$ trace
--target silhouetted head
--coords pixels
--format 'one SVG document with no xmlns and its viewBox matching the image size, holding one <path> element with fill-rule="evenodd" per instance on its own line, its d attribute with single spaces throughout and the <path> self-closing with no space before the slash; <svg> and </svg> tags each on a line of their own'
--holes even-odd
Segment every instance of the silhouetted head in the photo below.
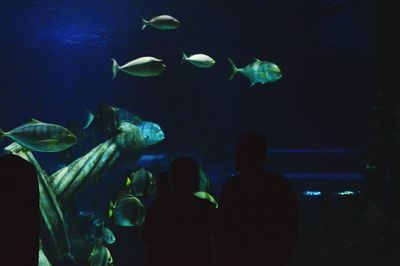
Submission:
<svg viewBox="0 0 400 266">
<path fill-rule="evenodd" d="M 266 158 L 267 144 L 266 139 L 260 134 L 253 132 L 248 132 L 239 136 L 237 143 L 236 160 L 236 170 L 241 173 L 262 170 L 264 166 Z"/>
<path fill-rule="evenodd" d="M 199 172 L 199 168 L 197 162 L 192 158 L 183 156 L 185 157 L 180 157 L 174 160 L 171 165 L 169 173 L 170 173 L 170 177 L 171 185 L 175 192 L 182 193 L 192 193 L 198 190 L 200 178 Z"/>
</svg>

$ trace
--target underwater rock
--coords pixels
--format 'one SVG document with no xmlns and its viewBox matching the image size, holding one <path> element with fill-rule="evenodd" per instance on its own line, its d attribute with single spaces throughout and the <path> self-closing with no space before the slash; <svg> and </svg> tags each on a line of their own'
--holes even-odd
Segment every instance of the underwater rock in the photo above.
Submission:
<svg viewBox="0 0 400 266">
<path fill-rule="evenodd" d="M 49 185 L 47 173 L 43 170 L 36 160 L 32 153 L 24 148 L 19 144 L 14 142 L 5 148 L 6 152 L 16 155 L 32 163 L 36 170 L 37 171 L 39 187 L 39 204 L 42 223 L 41 233 L 43 241 L 45 245 L 45 249 L 50 259 L 61 259 L 70 253 L 70 247 L 69 240 L 66 229 L 66 226 L 61 208 L 53 191 L 51 186 Z"/>
<path fill-rule="evenodd" d="M 84 156 L 77 159 L 72 163 L 56 172 L 50 176 L 50 182 L 59 200 L 62 201 L 69 199 L 72 195 L 86 186 L 98 180 L 106 171 L 111 169 L 117 162 L 124 163 L 124 162 L 133 163 L 141 157 L 145 146 L 139 129 L 131 123 L 123 122 L 119 128 L 119 132 L 117 135 L 96 147 Z"/>
</svg>

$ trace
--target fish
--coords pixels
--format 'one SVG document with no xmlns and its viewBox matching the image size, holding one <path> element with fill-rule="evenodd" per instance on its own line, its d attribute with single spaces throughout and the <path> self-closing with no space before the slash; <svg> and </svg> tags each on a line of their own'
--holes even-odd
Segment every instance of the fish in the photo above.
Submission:
<svg viewBox="0 0 400 266">
<path fill-rule="evenodd" d="M 177 19 L 171 16 L 167 15 L 161 15 L 148 20 L 143 19 L 145 18 L 141 18 L 142 20 L 143 25 L 142 26 L 142 30 L 143 30 L 148 26 L 161 30 L 170 30 L 175 29 L 179 27 L 180 23 Z"/>
<path fill-rule="evenodd" d="M 126 110 L 103 103 L 98 106 L 97 114 L 93 114 L 89 110 L 88 115 L 88 121 L 90 120 L 92 115 L 94 116 L 93 123 L 95 124 L 97 130 L 102 133 L 108 133 L 117 132 L 119 127 L 122 122 L 128 122 L 133 124 L 138 127 L 142 135 L 144 142 L 145 146 L 154 145 L 165 139 L 164 133 L 159 125 L 155 123 L 147 121 L 143 121 L 136 115 Z"/>
<path fill-rule="evenodd" d="M 182 63 L 183 63 L 187 61 L 189 62 L 193 65 L 202 68 L 209 68 L 213 66 L 216 63 L 215 60 L 207 55 L 203 54 L 198 54 L 192 55 L 188 57 L 184 52 L 182 58 Z"/>
<path fill-rule="evenodd" d="M 109 250 L 100 242 L 95 244 L 93 248 L 89 258 L 90 264 L 92 266 L 109 266 L 113 265 L 113 259 Z"/>
<path fill-rule="evenodd" d="M 210 194 L 208 192 L 202 191 L 198 191 L 193 194 L 193 195 L 199 198 L 204 199 L 208 201 L 212 204 L 213 204 L 215 208 L 218 208 L 218 204 L 214 197 Z"/>
<path fill-rule="evenodd" d="M 256 58 L 254 62 L 239 69 L 229 57 L 228 60 L 232 68 L 232 73 L 229 79 L 231 81 L 238 72 L 239 72 L 250 80 L 250 87 L 258 83 L 264 84 L 267 83 L 274 82 L 281 78 L 282 74 L 280 68 L 275 64 L 271 62 L 267 61 L 262 61 Z"/>
<path fill-rule="evenodd" d="M 91 226 L 89 228 L 89 232 L 86 236 L 89 240 L 90 242 L 95 243 L 99 242 L 100 241 L 108 244 L 112 244 L 116 242 L 116 238 L 114 234 L 109 228 L 105 227 L 104 223 L 105 222 L 97 218 L 91 222 Z M 95 216 L 90 214 L 90 215 L 93 219 Z M 82 213 L 87 213 L 83 212 L 79 214 L 82 215 Z"/>
<path fill-rule="evenodd" d="M 43 152 L 59 152 L 67 149 L 77 143 L 77 138 L 71 131 L 66 128 L 56 124 L 50 124 L 41 122 L 33 118 L 32 121 L 28 123 L 22 125 L 10 131 L 5 132 L 0 129 L 0 139 L 4 137 L 8 137 L 22 146 L 27 149 L 32 151 Z"/>
<path fill-rule="evenodd" d="M 97 108 L 97 110 L 95 114 L 88 110 L 87 111 L 87 115 L 88 115 L 86 124 L 84 129 L 87 129 L 93 124 L 98 132 L 103 133 L 111 133 L 117 131 L 121 123 L 119 116 L 119 108 L 110 105 L 105 103 L 100 103 Z"/>
<path fill-rule="evenodd" d="M 145 146 L 155 145 L 156 144 L 164 140 L 165 139 L 165 135 L 161 128 L 158 124 L 151 122 L 147 121 L 143 121 L 139 118 L 137 117 L 136 121 L 136 125 L 139 129 L 142 135 L 144 142 Z"/>
<path fill-rule="evenodd" d="M 130 194 L 131 193 L 137 197 L 147 196 L 153 194 L 156 190 L 156 181 L 151 172 L 148 171 L 143 168 L 142 168 L 137 171 L 131 173 L 130 177 L 127 177 L 126 184 L 126 186 Z"/>
<path fill-rule="evenodd" d="M 93 121 L 95 117 L 93 113 L 91 113 L 87 108 L 86 111 L 88 116 L 86 124 L 83 128 L 83 129 L 87 129 L 91 124 Z"/>
<path fill-rule="evenodd" d="M 122 193 L 116 200 L 114 204 L 111 200 L 109 207 L 108 216 L 109 218 L 113 217 L 114 223 L 118 226 L 138 226 L 143 224 L 145 216 L 145 210 L 144 206 L 140 200 L 136 197 L 131 194 L 127 193 Z"/>
<path fill-rule="evenodd" d="M 210 189 L 211 185 L 211 180 L 208 175 L 207 175 L 203 169 L 204 168 L 200 168 L 199 173 L 200 177 L 199 188 L 200 191 L 204 191 L 206 192 Z"/>
<path fill-rule="evenodd" d="M 131 112 L 127 110 L 120 108 L 119 109 L 119 118 L 121 122 L 128 122 L 134 124 L 136 124 L 137 118 L 137 116 Z"/>
<path fill-rule="evenodd" d="M 131 61 L 120 67 L 115 59 L 111 59 L 113 62 L 112 70 L 113 72 L 113 80 L 119 71 L 121 71 L 133 76 L 140 77 L 151 77 L 160 75 L 166 67 L 166 65 L 160 62 L 164 61 L 150 56 L 144 56 L 146 57 L 141 57 Z"/>
<path fill-rule="evenodd" d="M 115 235 L 113 233 L 109 228 L 105 227 L 103 227 L 102 232 L 102 239 L 105 243 L 110 244 L 111 244 L 115 243 L 116 239 Z"/>
</svg>

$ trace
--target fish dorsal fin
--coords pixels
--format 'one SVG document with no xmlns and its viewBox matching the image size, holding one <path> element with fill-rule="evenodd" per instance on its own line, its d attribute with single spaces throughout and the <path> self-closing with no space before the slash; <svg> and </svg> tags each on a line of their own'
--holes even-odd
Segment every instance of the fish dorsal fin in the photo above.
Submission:
<svg viewBox="0 0 400 266">
<path fill-rule="evenodd" d="M 113 215 L 114 210 L 116 206 L 116 203 L 113 203 L 110 199 L 108 213 L 108 218 L 111 218 Z"/>
<path fill-rule="evenodd" d="M 34 119 L 32 118 L 30 122 L 30 123 L 34 124 L 38 123 L 42 123 L 42 122 L 36 119 Z"/>
<path fill-rule="evenodd" d="M 127 177 L 126 182 L 125 184 L 128 189 L 129 187 L 132 183 L 132 179 L 131 181 L 130 177 Z"/>
<path fill-rule="evenodd" d="M 135 114 L 132 122 L 134 125 L 138 125 L 142 123 L 142 121 L 140 117 L 136 115 Z"/>
<path fill-rule="evenodd" d="M 260 59 L 256 58 L 253 59 L 257 62 L 262 61 Z"/>
</svg>

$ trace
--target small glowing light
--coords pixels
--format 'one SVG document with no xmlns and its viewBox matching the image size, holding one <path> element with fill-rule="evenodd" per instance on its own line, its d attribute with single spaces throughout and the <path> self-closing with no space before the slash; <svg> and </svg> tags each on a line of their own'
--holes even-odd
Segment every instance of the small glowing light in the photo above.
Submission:
<svg viewBox="0 0 400 266">
<path fill-rule="evenodd" d="M 336 193 L 340 196 L 342 196 L 355 195 L 356 193 L 360 193 L 360 191 L 355 192 L 353 191 L 343 191 Z"/>
<path fill-rule="evenodd" d="M 305 191 L 304 190 L 303 195 L 308 196 L 321 196 L 321 191 Z"/>
</svg>

